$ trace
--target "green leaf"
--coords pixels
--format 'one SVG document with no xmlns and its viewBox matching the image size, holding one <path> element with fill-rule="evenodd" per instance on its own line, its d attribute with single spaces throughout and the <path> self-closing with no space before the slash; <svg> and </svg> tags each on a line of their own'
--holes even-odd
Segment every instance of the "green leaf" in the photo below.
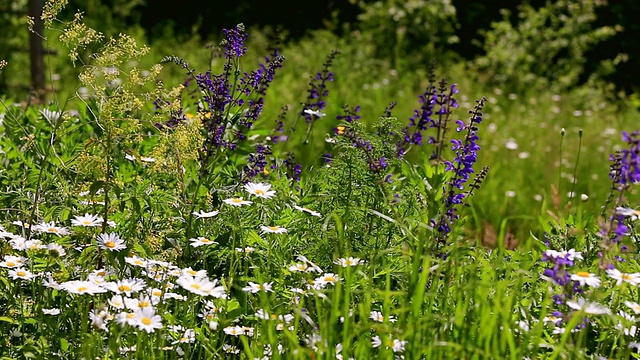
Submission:
<svg viewBox="0 0 640 360">
<path fill-rule="evenodd" d="M 8 317 L 2 316 L 0 317 L 0 321 L 7 322 L 13 324 L 17 323 L 12 319 Z"/>
</svg>

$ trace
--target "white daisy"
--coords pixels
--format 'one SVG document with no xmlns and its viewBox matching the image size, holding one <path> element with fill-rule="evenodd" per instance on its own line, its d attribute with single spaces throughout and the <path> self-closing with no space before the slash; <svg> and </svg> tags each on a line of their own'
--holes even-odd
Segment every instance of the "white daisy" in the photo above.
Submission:
<svg viewBox="0 0 640 360">
<path fill-rule="evenodd" d="M 357 258 L 351 257 L 347 257 L 349 258 L 341 258 L 337 260 L 334 261 L 334 263 L 341 266 L 345 268 L 351 266 L 355 266 L 364 264 L 364 260 Z"/>
<path fill-rule="evenodd" d="M 138 257 L 135 255 L 134 255 L 130 257 L 125 257 L 125 262 L 129 263 L 128 264 L 140 267 L 146 267 L 148 262 L 147 261 L 146 259 Z"/>
<path fill-rule="evenodd" d="M 286 233 L 287 231 L 287 229 L 279 226 L 260 226 L 261 230 L 266 233 L 274 233 L 279 234 Z"/>
<path fill-rule="evenodd" d="M 213 217 L 219 214 L 219 211 L 216 211 L 206 212 L 202 210 L 198 211 L 200 212 L 193 212 L 192 214 L 198 218 L 208 218 Z"/>
<path fill-rule="evenodd" d="M 50 255 L 54 257 L 61 257 L 65 255 L 66 253 L 65 249 L 60 245 L 56 243 L 51 243 L 47 245 L 47 249 Z"/>
<path fill-rule="evenodd" d="M 12 269 L 8 271 L 8 274 L 13 280 L 20 279 L 24 280 L 29 281 L 38 276 L 32 273 L 28 270 L 22 268 L 18 268 L 16 269 Z"/>
<path fill-rule="evenodd" d="M 634 302 L 628 301 L 624 301 L 624 304 L 632 310 L 633 310 L 635 314 L 640 314 L 640 305 Z"/>
<path fill-rule="evenodd" d="M 321 217 L 321 213 L 317 212 L 305 207 L 302 207 L 295 205 L 294 206 L 295 209 L 309 214 L 313 216 L 320 217 Z"/>
<path fill-rule="evenodd" d="M 103 249 L 107 249 L 111 251 L 119 251 L 125 249 L 127 245 L 124 245 L 124 240 L 120 238 L 117 234 L 113 233 L 107 234 L 100 234 L 97 239 L 99 247 Z"/>
<path fill-rule="evenodd" d="M 0 263 L 0 267 L 11 268 L 17 268 L 22 266 L 26 264 L 28 260 L 27 258 L 17 256 L 9 255 L 4 255 L 4 260 Z"/>
<path fill-rule="evenodd" d="M 385 321 L 385 317 L 384 316 L 381 312 L 377 311 L 371 311 L 370 314 L 370 319 L 372 319 L 374 321 L 379 322 L 381 323 Z M 388 319 L 389 322 L 396 322 L 397 320 L 398 319 L 394 316 L 389 316 Z"/>
<path fill-rule="evenodd" d="M 317 278 L 313 281 L 314 288 L 318 290 L 323 288 L 328 284 L 330 284 L 335 285 L 335 284 L 339 279 L 339 278 L 336 274 L 330 273 L 325 273 L 325 274 Z"/>
<path fill-rule="evenodd" d="M 599 287 L 601 282 L 599 278 L 594 274 L 587 272 L 578 272 L 576 273 L 571 275 L 571 280 L 578 282 L 581 286 L 585 286 L 586 285 L 595 288 Z"/>
<path fill-rule="evenodd" d="M 254 183 L 250 182 L 244 185 L 245 190 L 255 196 L 267 199 L 269 199 L 275 196 L 275 190 L 270 190 L 271 186 L 270 184 L 262 183 Z"/>
<path fill-rule="evenodd" d="M 273 292 L 271 283 L 266 283 L 260 284 L 252 282 L 248 282 L 248 284 L 246 287 L 242 288 L 243 291 L 253 293 L 257 293 L 261 291 L 268 292 Z"/>
<path fill-rule="evenodd" d="M 71 293 L 80 295 L 85 294 L 93 295 L 99 293 L 103 293 L 107 291 L 106 289 L 93 283 L 89 281 L 81 281 L 75 280 L 77 281 L 69 281 L 59 284 L 60 288 L 65 290 Z"/>
<path fill-rule="evenodd" d="M 136 293 L 142 290 L 146 287 L 146 283 L 140 279 L 132 278 L 128 279 L 119 280 L 115 282 L 106 282 L 102 285 L 104 288 L 117 294 L 124 294 L 130 297 L 132 293 Z"/>
<path fill-rule="evenodd" d="M 205 296 L 209 296 L 211 291 L 215 287 L 216 283 L 211 282 L 207 277 L 196 277 L 189 275 L 183 275 L 175 282 L 179 285 L 186 290 L 198 295 Z"/>
<path fill-rule="evenodd" d="M 640 284 L 640 273 L 623 273 L 616 269 L 608 269 L 606 271 L 609 276 L 615 280 L 617 280 L 616 285 L 619 286 L 624 282 L 628 283 L 635 286 Z"/>
<path fill-rule="evenodd" d="M 609 314 L 610 310 L 598 303 L 586 301 L 584 298 L 577 298 L 574 300 L 567 300 L 566 305 L 575 310 L 582 311 L 587 314 L 592 314 L 596 315 L 603 314 Z"/>
<path fill-rule="evenodd" d="M 78 226 L 89 227 L 96 227 L 101 225 L 103 221 L 103 218 L 97 215 L 93 215 L 86 213 L 82 216 L 75 216 L 75 218 L 71 220 L 72 225 Z"/>
<path fill-rule="evenodd" d="M 239 198 L 231 198 L 223 200 L 226 204 L 234 206 L 239 206 L 248 205 L 252 204 L 252 201 L 243 200 L 243 198 L 241 197 Z"/>
<path fill-rule="evenodd" d="M 201 245 L 206 245 L 217 244 L 216 242 L 209 239 L 205 237 L 199 237 L 197 238 L 193 238 L 189 239 L 191 242 L 191 246 L 196 247 L 203 246 Z"/>
<path fill-rule="evenodd" d="M 44 233 L 48 233 L 55 234 L 61 237 L 70 233 L 69 230 L 63 227 L 56 226 L 55 222 L 44 222 L 37 225 L 34 225 L 33 230 L 37 232 Z"/>
<path fill-rule="evenodd" d="M 240 336 L 245 334 L 244 328 L 239 326 L 235 325 L 237 326 L 229 326 L 223 329 L 224 333 L 234 336 Z"/>
<path fill-rule="evenodd" d="M 135 325 L 140 329 L 150 333 L 155 331 L 155 329 L 162 329 L 162 320 L 160 315 L 155 314 L 155 310 L 151 307 L 146 307 L 135 311 Z"/>
</svg>

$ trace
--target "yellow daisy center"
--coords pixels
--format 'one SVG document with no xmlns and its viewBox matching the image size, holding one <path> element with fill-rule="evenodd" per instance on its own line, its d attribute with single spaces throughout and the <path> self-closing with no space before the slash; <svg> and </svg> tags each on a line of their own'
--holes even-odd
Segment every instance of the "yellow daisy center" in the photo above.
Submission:
<svg viewBox="0 0 640 360">
<path fill-rule="evenodd" d="M 621 278 L 625 280 L 630 280 L 632 277 L 628 274 L 623 274 L 622 273 Z"/>
<path fill-rule="evenodd" d="M 17 274 L 19 276 L 25 276 L 28 274 L 24 271 L 17 271 L 16 275 Z"/>
<path fill-rule="evenodd" d="M 327 276 L 326 278 L 325 276 L 325 281 L 329 282 L 333 282 L 336 281 L 335 277 L 331 276 Z"/>
<path fill-rule="evenodd" d="M 192 283 L 191 288 L 199 290 L 200 288 L 201 290 L 201 286 L 198 284 L 193 284 Z"/>
<path fill-rule="evenodd" d="M 204 238 L 200 240 L 200 242 L 205 243 L 209 243 L 212 241 L 206 238 Z"/>
<path fill-rule="evenodd" d="M 158 296 L 158 297 L 162 295 L 162 291 L 156 290 L 152 292 L 153 297 L 154 296 Z"/>
<path fill-rule="evenodd" d="M 147 317 L 143 317 L 141 320 L 141 321 L 143 324 L 148 326 L 149 325 L 153 322 L 152 321 L 151 319 Z"/>
<path fill-rule="evenodd" d="M 78 288 L 77 287 L 78 292 L 83 292 L 87 290 L 88 290 L 88 288 L 83 286 L 82 286 Z"/>
<path fill-rule="evenodd" d="M 53 233 L 57 233 L 58 231 L 58 229 L 53 227 L 51 227 L 47 229 L 47 231 Z"/>
<path fill-rule="evenodd" d="M 15 262 L 9 261 L 6 263 L 8 267 L 15 267 L 17 264 Z"/>
<path fill-rule="evenodd" d="M 131 287 L 127 285 L 120 285 L 118 288 L 118 290 L 123 291 L 131 291 Z"/>
<path fill-rule="evenodd" d="M 127 313 L 126 318 L 131 319 L 135 318 L 135 313 Z"/>
<path fill-rule="evenodd" d="M 266 194 L 264 190 L 260 189 L 256 189 L 255 192 L 256 195 L 264 195 Z"/>
<path fill-rule="evenodd" d="M 140 301 L 138 305 L 140 308 L 149 307 L 151 304 L 147 301 Z"/>
<path fill-rule="evenodd" d="M 187 270 L 187 273 L 191 274 L 189 275 L 193 275 L 197 274 L 197 271 L 190 269 L 192 270 Z"/>
<path fill-rule="evenodd" d="M 592 275 L 588 272 L 578 272 L 575 274 L 581 277 L 589 277 Z"/>
<path fill-rule="evenodd" d="M 237 198 L 235 198 L 231 200 L 233 203 L 242 203 L 243 201 L 244 200 Z"/>
<path fill-rule="evenodd" d="M 276 231 L 280 229 L 278 226 L 269 226 L 268 228 L 272 231 Z"/>
<path fill-rule="evenodd" d="M 111 241 L 107 241 L 103 244 L 108 248 L 115 248 L 116 246 L 115 242 Z"/>
<path fill-rule="evenodd" d="M 88 225 L 92 224 L 92 222 L 88 220 L 84 220 L 83 223 L 84 225 Z"/>
</svg>

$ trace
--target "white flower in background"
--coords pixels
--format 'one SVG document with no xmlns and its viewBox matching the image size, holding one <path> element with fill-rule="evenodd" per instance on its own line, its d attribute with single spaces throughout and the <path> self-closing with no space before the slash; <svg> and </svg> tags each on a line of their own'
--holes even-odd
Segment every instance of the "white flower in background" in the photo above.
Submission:
<svg viewBox="0 0 640 360">
<path fill-rule="evenodd" d="M 215 287 L 216 283 L 211 281 L 206 277 L 196 277 L 189 275 L 183 275 L 175 282 L 179 285 L 186 290 L 198 295 L 205 296 L 209 296 L 211 291 Z"/>
<path fill-rule="evenodd" d="M 191 343 L 195 342 L 195 330 L 193 329 L 186 329 L 181 337 L 171 343 L 174 345 L 181 343 Z"/>
<path fill-rule="evenodd" d="M 141 157 L 140 159 L 142 162 L 153 163 L 157 160 L 156 159 L 149 157 Z"/>
<path fill-rule="evenodd" d="M 640 211 L 635 209 L 628 208 L 622 207 L 617 207 L 616 210 L 616 214 L 624 216 L 634 221 L 640 218 Z"/>
<path fill-rule="evenodd" d="M 252 204 L 252 201 L 243 200 L 243 198 L 241 197 L 239 198 L 231 198 L 223 200 L 226 204 L 233 206 L 239 206 L 248 205 Z"/>
<path fill-rule="evenodd" d="M 319 110 L 317 110 L 305 109 L 303 112 L 309 115 L 315 116 L 319 118 L 326 116 L 327 115 Z"/>
<path fill-rule="evenodd" d="M 61 118 L 62 112 L 58 111 L 54 111 L 47 109 L 43 109 L 39 111 L 45 119 L 52 123 Z"/>
<path fill-rule="evenodd" d="M 126 257 L 125 260 L 128 264 L 140 267 L 146 267 L 148 262 L 147 263 L 147 259 L 142 258 L 138 257 L 135 255 L 134 255 L 130 257 Z"/>
<path fill-rule="evenodd" d="M 60 309 L 54 308 L 49 309 L 45 308 L 42 308 L 42 310 L 43 314 L 47 315 L 51 315 L 52 316 L 58 315 L 61 313 Z"/>
<path fill-rule="evenodd" d="M 33 230 L 40 233 L 48 233 L 55 234 L 61 237 L 62 236 L 70 234 L 69 230 L 63 227 L 56 226 L 55 221 L 54 223 L 53 221 L 48 223 L 46 222 L 41 223 L 33 226 Z"/>
<path fill-rule="evenodd" d="M 27 264 L 28 260 L 28 259 L 23 257 L 10 255 L 4 255 L 4 260 L 0 263 L 0 267 L 9 268 L 17 268 Z"/>
<path fill-rule="evenodd" d="M 323 289 L 328 284 L 330 284 L 335 285 L 335 284 L 339 279 L 339 277 L 335 274 L 331 273 L 327 273 L 313 280 L 313 287 L 317 290 Z"/>
<path fill-rule="evenodd" d="M 245 334 L 243 327 L 237 326 L 238 325 L 235 326 L 230 326 L 226 327 L 223 329 L 224 333 L 229 335 L 236 336 L 240 336 Z"/>
<path fill-rule="evenodd" d="M 377 348 L 381 346 L 382 343 L 381 338 L 377 335 L 375 335 L 372 339 L 371 344 L 373 348 Z"/>
<path fill-rule="evenodd" d="M 97 215 L 93 215 L 86 213 L 82 216 L 75 216 L 75 218 L 71 220 L 72 225 L 78 226 L 91 227 L 96 227 L 102 225 L 103 219 L 103 218 Z"/>
<path fill-rule="evenodd" d="M 242 248 L 238 248 L 234 249 L 238 252 L 243 253 L 251 253 L 255 252 L 255 248 L 247 246 L 248 247 Z"/>
<path fill-rule="evenodd" d="M 69 281 L 62 283 L 59 285 L 61 289 L 65 290 L 70 293 L 81 295 L 86 294 L 92 295 L 100 293 L 103 293 L 107 291 L 106 289 L 89 281 L 80 281 L 77 280 L 73 281 Z"/>
<path fill-rule="evenodd" d="M 257 293 L 261 291 L 268 292 L 273 292 L 271 283 L 266 283 L 260 284 L 252 282 L 248 282 L 248 284 L 246 287 L 242 288 L 243 291 L 253 293 Z"/>
<path fill-rule="evenodd" d="M 632 310 L 636 314 L 640 314 L 640 305 L 634 302 L 628 301 L 624 301 L 624 304 Z"/>
<path fill-rule="evenodd" d="M 180 274 L 177 276 L 185 275 L 189 275 L 195 277 L 208 277 L 207 270 L 195 270 L 190 267 L 184 269 L 180 269 Z"/>
<path fill-rule="evenodd" d="M 628 283 L 635 286 L 640 284 L 640 273 L 623 273 L 616 269 L 608 269 L 606 271 L 608 276 L 616 280 L 617 280 L 616 285 L 619 286 L 624 282 Z"/>
<path fill-rule="evenodd" d="M 128 154 L 126 154 L 125 157 L 125 159 L 132 161 L 135 161 L 136 160 L 135 156 Z"/>
<path fill-rule="evenodd" d="M 296 205 L 292 206 L 297 210 L 307 213 L 313 216 L 320 217 L 321 217 L 321 215 L 320 213 L 305 207 L 301 207 Z"/>
<path fill-rule="evenodd" d="M 582 311 L 587 314 L 592 314 L 596 315 L 605 314 L 609 314 L 610 310 L 598 303 L 586 301 L 584 298 L 577 298 L 574 300 L 567 300 L 566 305 L 575 310 Z"/>
<path fill-rule="evenodd" d="M 123 295 L 115 294 L 108 300 L 108 304 L 114 308 L 119 309 L 124 309 L 125 307 L 124 300 L 122 296 Z"/>
<path fill-rule="evenodd" d="M 192 238 L 188 240 L 191 242 L 191 246 L 196 247 L 203 246 L 201 245 L 206 245 L 217 244 L 216 242 L 209 239 L 205 237 L 200 237 L 196 238 Z"/>
<path fill-rule="evenodd" d="M 508 139 L 505 145 L 505 147 L 509 150 L 514 150 L 518 149 L 518 145 L 515 139 L 511 138 L 509 139 Z"/>
<path fill-rule="evenodd" d="M 621 317 L 628 323 L 632 323 L 630 327 L 624 326 L 622 322 L 618 322 L 616 326 L 617 329 L 622 330 L 624 334 L 628 336 L 635 337 L 637 331 L 637 327 L 634 323 L 638 320 L 636 318 L 628 314 L 621 310 L 619 312 L 620 317 Z"/>
<path fill-rule="evenodd" d="M 381 312 L 377 311 L 371 311 L 370 314 L 370 319 L 372 319 L 374 321 L 379 322 L 381 323 L 385 321 L 385 317 L 384 316 Z M 394 316 L 389 316 L 388 319 L 389 322 L 393 322 L 392 323 L 397 321 L 397 318 Z"/>
<path fill-rule="evenodd" d="M 394 339 L 391 345 L 392 350 L 396 353 L 399 352 L 403 352 L 407 343 L 407 341 L 403 341 L 396 339 Z"/>
<path fill-rule="evenodd" d="M 191 213 L 199 219 L 204 218 L 208 218 L 213 217 L 219 214 L 219 211 L 216 211 L 206 212 L 202 210 L 201 210 L 198 212 Z"/>
<path fill-rule="evenodd" d="M 262 183 L 254 183 L 250 182 L 244 185 L 245 190 L 251 194 L 261 198 L 269 199 L 275 196 L 275 190 L 270 190 L 271 186 L 270 184 Z"/>
<path fill-rule="evenodd" d="M 587 272 L 578 272 L 576 273 L 571 275 L 571 280 L 578 282 L 581 286 L 585 286 L 586 285 L 595 288 L 599 287 L 601 283 L 600 279 L 594 274 Z"/>
<path fill-rule="evenodd" d="M 265 233 L 274 233 L 279 234 L 286 233 L 287 231 L 287 229 L 279 226 L 260 226 L 261 230 Z"/>
<path fill-rule="evenodd" d="M 127 245 L 124 245 L 124 240 L 120 238 L 117 234 L 113 233 L 107 234 L 100 234 L 97 239 L 99 248 L 106 249 L 112 251 L 119 251 L 125 249 Z"/>
<path fill-rule="evenodd" d="M 550 322 L 556 325 L 562 322 L 564 320 L 560 317 L 559 317 L 552 315 L 548 315 L 550 316 L 546 316 L 543 318 L 543 322 L 546 323 Z"/>
<path fill-rule="evenodd" d="M 341 266 L 345 268 L 348 267 L 352 266 L 363 265 L 365 261 L 358 258 L 351 257 L 347 257 L 349 258 L 341 258 L 334 261 L 334 263 Z"/>
</svg>

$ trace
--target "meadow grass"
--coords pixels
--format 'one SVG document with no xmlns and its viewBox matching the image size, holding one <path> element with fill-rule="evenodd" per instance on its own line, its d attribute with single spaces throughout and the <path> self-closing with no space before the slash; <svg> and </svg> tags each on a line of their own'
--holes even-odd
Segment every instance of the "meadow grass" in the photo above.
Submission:
<svg viewBox="0 0 640 360">
<path fill-rule="evenodd" d="M 639 138 L 633 127 L 637 113 L 611 100 L 604 88 L 592 84 L 559 94 L 537 90 L 515 95 L 487 83 L 460 64 L 398 70 L 370 57 L 371 48 L 321 32 L 273 51 L 266 36 L 257 33 L 246 39 L 243 26 L 226 30 L 217 57 L 195 43 L 172 44 L 169 40 L 150 51 L 132 37 L 89 38 L 81 22 L 70 22 L 64 30 L 48 29 L 53 48 L 56 33 L 64 33 L 69 44 L 81 44 L 75 69 L 52 59 L 51 73 L 61 73 L 60 88 L 50 104 L 34 104 L 7 97 L 3 99 L 1 197 L 0 330 L 5 336 L 0 345 L 1 358 L 189 358 L 333 358 L 482 359 L 637 358 L 638 271 L 636 221 Z M 613 162 L 608 157 L 617 150 L 623 150 Z"/>
</svg>

